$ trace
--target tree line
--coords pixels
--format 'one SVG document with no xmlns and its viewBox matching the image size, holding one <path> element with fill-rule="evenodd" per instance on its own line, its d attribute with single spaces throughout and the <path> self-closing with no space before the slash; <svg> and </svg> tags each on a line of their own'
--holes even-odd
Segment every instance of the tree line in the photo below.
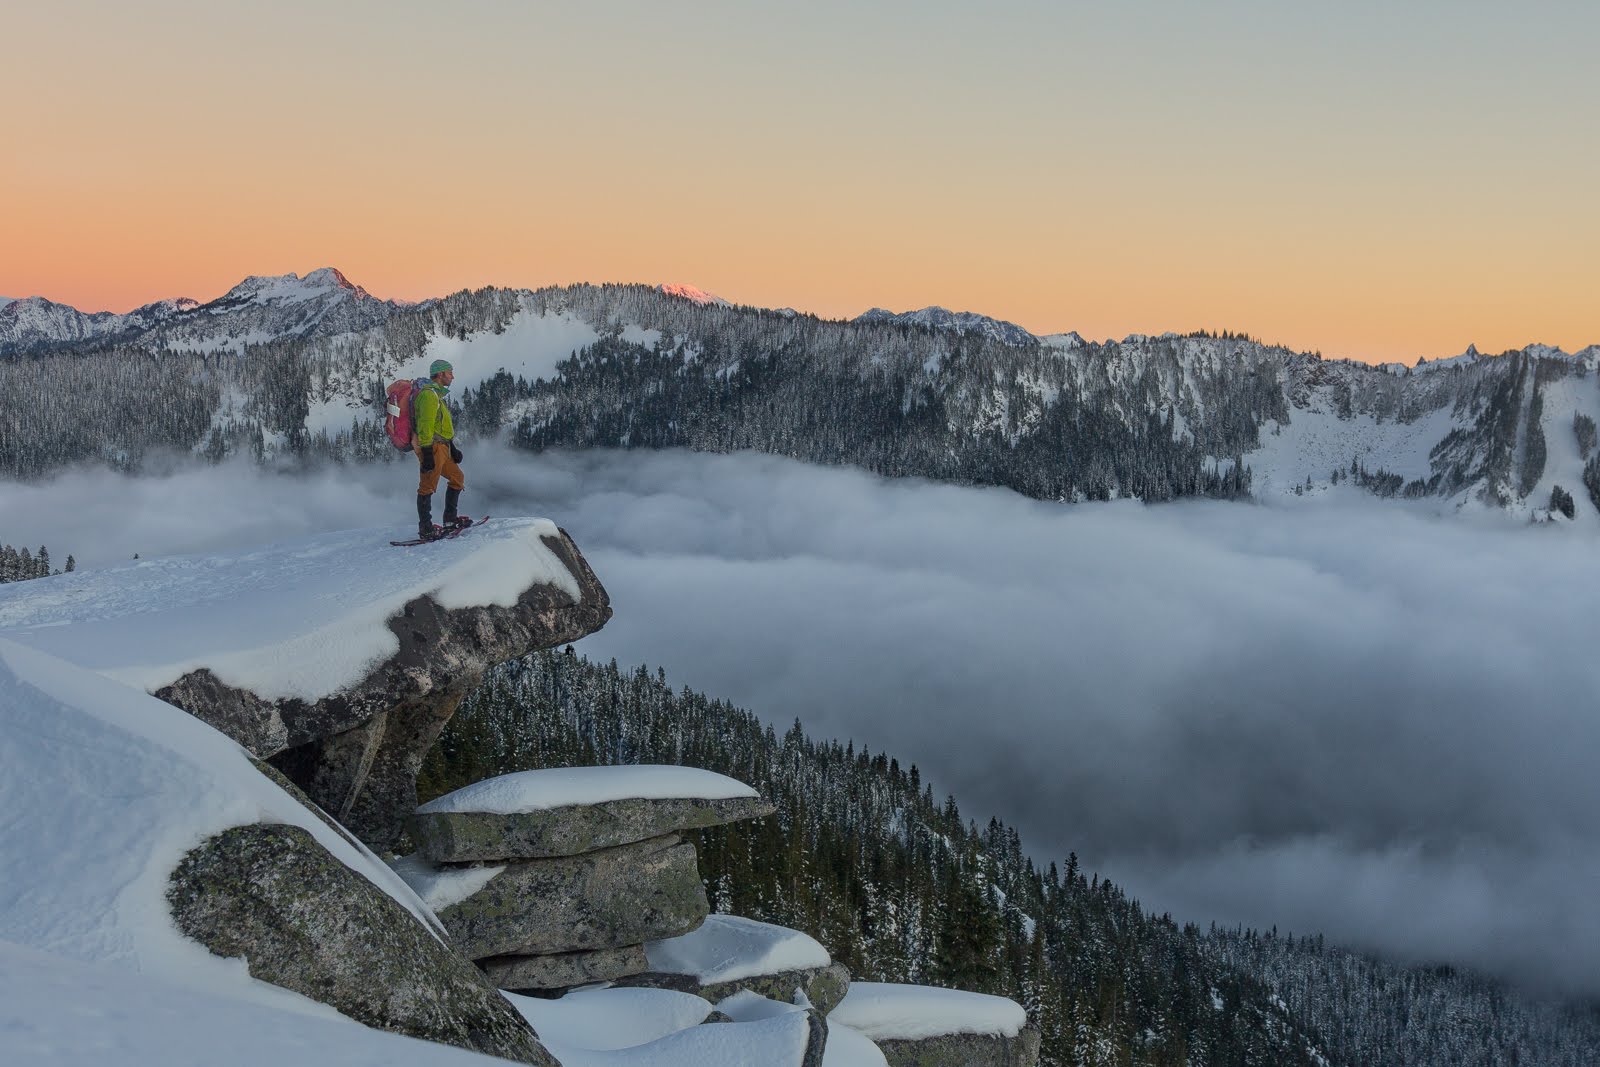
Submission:
<svg viewBox="0 0 1600 1067">
<path fill-rule="evenodd" d="M 25 547 L 19 549 L 9 545 L 0 545 L 0 583 L 18 582 L 74 571 L 76 567 L 75 559 L 69 554 L 63 568 L 52 571 L 50 554 L 46 546 L 41 545 L 35 554 Z"/>
</svg>

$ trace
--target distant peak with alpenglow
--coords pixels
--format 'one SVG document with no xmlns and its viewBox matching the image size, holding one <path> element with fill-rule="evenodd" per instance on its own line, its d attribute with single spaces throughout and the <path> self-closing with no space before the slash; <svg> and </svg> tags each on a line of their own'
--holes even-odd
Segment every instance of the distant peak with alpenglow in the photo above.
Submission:
<svg viewBox="0 0 1600 1067">
<path fill-rule="evenodd" d="M 725 299 L 688 284 L 663 284 L 658 287 L 663 294 L 686 299 L 698 304 L 731 307 L 731 303 Z"/>
<path fill-rule="evenodd" d="M 326 267 L 309 272 L 303 277 L 292 272 L 277 276 L 249 276 L 222 297 L 221 301 L 253 300 L 258 303 L 293 302 L 327 296 L 342 289 L 355 299 L 371 299 L 370 294 L 363 288 L 351 282 L 336 268 Z"/>
</svg>

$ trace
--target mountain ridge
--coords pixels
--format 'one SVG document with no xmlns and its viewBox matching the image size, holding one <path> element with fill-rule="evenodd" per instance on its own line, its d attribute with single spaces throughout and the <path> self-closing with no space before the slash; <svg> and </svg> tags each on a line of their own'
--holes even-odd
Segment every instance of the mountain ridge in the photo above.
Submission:
<svg viewBox="0 0 1600 1067">
<path fill-rule="evenodd" d="M 1432 498 L 1455 510 L 1491 507 L 1519 517 L 1600 526 L 1600 463 L 1589 427 L 1600 418 L 1600 345 L 1571 353 L 1539 344 L 1489 357 L 1476 351 L 1411 367 L 1329 359 L 1233 334 L 1191 333 L 1090 343 L 1074 333 L 1038 338 L 991 328 L 979 317 L 923 312 L 842 320 L 696 300 L 655 287 L 618 285 L 464 291 L 411 307 L 375 299 L 331 267 L 305 276 L 252 277 L 212 304 L 152 312 L 159 321 L 144 333 L 87 338 L 34 352 L 28 368 L 0 358 L 0 375 L 25 388 L 43 373 L 62 378 L 68 409 L 32 435 L 44 444 L 45 463 L 88 460 L 136 465 L 142 452 L 158 444 L 216 459 L 248 449 L 261 457 L 304 450 L 348 459 L 385 456 L 374 427 L 376 396 L 388 378 L 423 373 L 434 357 L 456 364 L 465 432 L 508 436 L 521 447 L 682 447 L 718 451 L 752 448 L 822 463 L 852 463 L 883 474 L 1005 486 L 1045 500 L 1166 499 L 1195 495 L 1266 498 L 1324 492 L 1347 481 L 1381 496 Z M 177 402 L 171 425 L 140 437 L 89 410 L 79 391 L 106 392 L 105 379 L 128 373 L 116 351 L 160 353 L 153 372 Z M 125 383 L 130 392 L 150 389 L 150 368 Z M 248 353 L 252 360 L 215 364 L 210 356 Z"/>
<path fill-rule="evenodd" d="M 82 311 L 73 306 L 43 297 L 0 298 L 0 310 L 11 304 L 30 304 L 100 323 L 117 323 L 116 328 L 93 331 L 96 336 L 131 334 L 163 324 L 170 315 L 200 310 L 215 315 L 252 304 L 296 304 L 327 295 L 362 302 L 370 301 L 396 311 L 435 303 L 441 296 L 420 301 L 380 300 L 335 267 L 317 268 L 301 276 L 292 272 L 282 275 L 249 275 L 219 297 L 203 302 L 184 297 L 158 299 L 126 313 Z M 1036 344 L 1068 350 L 1091 344 L 1076 330 L 1037 334 L 1013 322 L 972 311 L 955 312 L 938 305 L 900 313 L 875 306 L 849 320 L 830 320 L 789 307 L 749 309 L 786 317 L 804 316 L 823 321 L 903 325 L 986 337 L 1013 345 Z M 1320 357 L 1335 362 L 1392 370 L 1447 366 L 1492 357 L 1471 344 L 1461 355 L 1431 359 L 1420 355 L 1412 365 L 1395 361 L 1371 363 L 1347 357 Z M 22 338 L 11 336 L 5 323 L 0 321 L 0 357 L 25 350 L 83 341 L 90 337 L 68 333 Z M 699 305 L 732 309 L 740 306 L 688 283 L 664 283 L 654 287 L 660 293 Z M 1600 341 L 1568 354 L 1559 347 L 1536 343 L 1504 350 L 1497 355 L 1520 353 L 1575 358 L 1600 354 Z M 1209 331 L 1187 332 L 1170 331 L 1157 335 L 1131 333 L 1119 340 L 1107 339 L 1099 344 L 1124 344 L 1212 335 Z M 627 288 L 629 283 L 605 283 L 601 288 Z M 544 290 L 514 288 L 505 291 L 526 294 Z M 281 334 L 262 337 L 261 341 L 278 339 Z M 1247 334 L 1222 334 L 1250 339 Z"/>
</svg>

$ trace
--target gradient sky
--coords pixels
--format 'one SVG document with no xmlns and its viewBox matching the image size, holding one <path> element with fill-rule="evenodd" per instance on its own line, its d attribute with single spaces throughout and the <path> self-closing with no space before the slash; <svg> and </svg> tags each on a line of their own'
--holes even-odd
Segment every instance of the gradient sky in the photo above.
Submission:
<svg viewBox="0 0 1600 1067">
<path fill-rule="evenodd" d="M 738 302 L 850 317 L 876 304 L 900 311 L 935 303 L 1010 319 L 1040 333 L 1074 329 L 1094 339 L 1165 330 L 1232 329 L 1332 356 L 1404 361 L 1542 342 L 1572 349 L 1600 341 L 1600 80 L 1592 72 L 1600 6 L 1591 2 L 1144 2 L 552 4 L 473 1 L 233 4 L 157 2 L 14 5 L 6 12 L 0 96 L 6 103 L 0 182 L 0 296 L 42 295 L 88 310 L 123 310 L 167 296 L 213 299 L 245 276 L 338 267 L 377 296 L 416 299 L 483 284 L 530 286 L 585 281 L 690 282 Z"/>
</svg>

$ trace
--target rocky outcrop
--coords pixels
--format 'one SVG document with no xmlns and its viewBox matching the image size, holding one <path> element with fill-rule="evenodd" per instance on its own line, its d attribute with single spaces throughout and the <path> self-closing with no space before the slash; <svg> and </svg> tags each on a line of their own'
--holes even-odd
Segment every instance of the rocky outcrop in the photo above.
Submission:
<svg viewBox="0 0 1600 1067">
<path fill-rule="evenodd" d="M 223 831 L 189 852 L 170 876 L 167 897 L 178 928 L 219 956 L 244 958 L 252 977 L 302 993 L 370 1026 L 526 1063 L 556 1067 L 529 1026 L 479 971 L 385 893 L 328 854 L 306 831 L 296 826 L 252 824 Z"/>
<path fill-rule="evenodd" d="M 502 989 L 514 991 L 541 991 L 569 988 L 601 982 L 608 982 L 645 971 L 647 964 L 643 949 L 636 945 L 613 949 L 542 955 L 511 955 L 480 959 L 476 962 L 491 983 Z"/>
<path fill-rule="evenodd" d="M 814 1009 L 805 1009 L 808 1030 L 806 1048 L 802 1061 L 802 1067 L 822 1067 L 825 1058 L 828 1035 L 828 1029 L 824 1014 Z"/>
<path fill-rule="evenodd" d="M 612 616 L 608 595 L 565 531 L 540 539 L 574 579 L 580 594 L 576 599 L 556 585 L 538 584 L 522 592 L 512 607 L 491 605 L 446 609 L 427 596 L 412 599 L 388 624 L 399 650 L 354 684 L 312 702 L 294 697 L 270 700 L 225 684 L 208 668 L 196 668 L 153 694 L 190 712 L 272 762 L 332 816 L 377 849 L 393 848 L 400 840 L 404 818 L 416 807 L 416 775 L 423 759 L 467 693 L 477 686 L 487 668 L 531 652 L 567 643 L 601 628 Z"/>
<path fill-rule="evenodd" d="M 649 969 L 645 943 L 668 943 L 700 927 L 710 912 L 693 845 L 683 841 L 678 831 L 772 814 L 775 809 L 746 784 L 707 771 L 676 766 L 616 766 L 523 771 L 481 781 L 430 802 L 408 823 L 420 852 L 395 863 L 396 870 L 430 904 L 462 950 L 502 989 L 548 991 L 602 981 L 625 981 Z M 827 965 L 826 951 L 811 941 L 814 952 L 800 963 Z M 804 986 L 816 976 L 793 976 Z"/>
<path fill-rule="evenodd" d="M 914 1040 L 877 1038 L 876 1043 L 891 1067 L 1035 1067 L 1039 1059 L 1041 1037 L 1036 1029 L 1024 1029 L 1015 1037 L 969 1034 L 953 1034 Z"/>
<path fill-rule="evenodd" d="M 648 839 L 670 833 L 773 815 L 776 807 L 757 796 L 722 799 L 683 798 L 665 799 L 624 799 L 510 814 L 483 812 L 420 812 L 407 822 L 411 838 L 425 856 L 438 863 L 492 861 L 514 856 L 531 858 L 569 856 Z"/>
<path fill-rule="evenodd" d="M 710 910 L 699 875 L 694 848 L 673 834 L 643 842 L 571 857 L 540 859 L 511 863 L 471 897 L 436 911 L 459 948 L 472 959 L 509 955 L 534 955 L 613 949 L 680 934 L 699 926 Z"/>
<path fill-rule="evenodd" d="M 718 982 L 702 983 L 696 975 L 649 970 L 616 979 L 616 985 L 667 989 L 694 994 L 716 1003 L 744 991 L 786 1003 L 800 1003 L 797 993 L 825 1016 L 842 1000 L 850 984 L 849 970 L 839 963 L 833 962 L 824 967 L 782 970 Z"/>
</svg>

